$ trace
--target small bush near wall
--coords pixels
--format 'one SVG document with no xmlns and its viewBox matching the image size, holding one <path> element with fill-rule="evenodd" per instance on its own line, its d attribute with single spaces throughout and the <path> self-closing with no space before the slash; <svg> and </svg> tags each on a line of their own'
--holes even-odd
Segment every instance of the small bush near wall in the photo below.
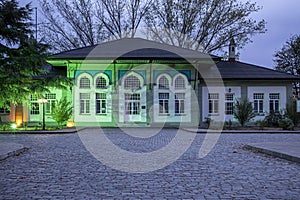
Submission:
<svg viewBox="0 0 300 200">
<path fill-rule="evenodd" d="M 280 120 L 284 118 L 282 114 L 278 112 L 270 112 L 268 116 L 265 117 L 264 121 L 266 121 L 266 125 L 270 127 L 279 127 L 279 120 Z"/>
<path fill-rule="evenodd" d="M 254 123 L 258 126 L 259 126 L 259 128 L 263 130 L 268 124 L 266 120 L 259 120 Z"/>
<path fill-rule="evenodd" d="M 286 119 L 281 119 L 278 121 L 279 127 L 283 129 L 284 130 L 293 130 L 294 128 L 294 124 L 292 120 L 288 118 L 284 118 Z"/>
<path fill-rule="evenodd" d="M 235 102 L 233 114 L 236 119 L 238 120 L 242 127 L 244 127 L 246 123 L 250 121 L 250 120 L 256 116 L 256 115 L 253 111 L 252 104 L 248 99 L 244 98 L 242 99 L 240 99 L 236 102 Z"/>
<path fill-rule="evenodd" d="M 11 130 L 11 128 L 10 123 L 4 122 L 0 122 L 0 130 L 3 131 Z"/>
<path fill-rule="evenodd" d="M 296 101 L 293 101 L 292 104 L 288 104 L 286 107 L 285 116 L 293 121 L 293 122 L 296 127 L 299 121 L 299 115 L 296 110 Z"/>
</svg>

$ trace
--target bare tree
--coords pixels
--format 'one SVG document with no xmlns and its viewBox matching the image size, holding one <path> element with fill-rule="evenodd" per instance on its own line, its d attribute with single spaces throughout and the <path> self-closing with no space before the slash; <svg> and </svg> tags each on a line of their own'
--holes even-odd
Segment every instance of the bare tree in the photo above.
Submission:
<svg viewBox="0 0 300 200">
<path fill-rule="evenodd" d="M 251 41 L 250 36 L 258 33 L 262 33 L 266 32 L 264 19 L 258 22 L 249 17 L 251 14 L 260 10 L 261 8 L 250 2 L 241 3 L 236 0 L 161 0 L 152 2 L 150 10 L 145 18 L 145 22 L 148 28 L 148 37 L 161 42 L 172 44 L 177 46 L 191 48 L 197 50 L 201 50 L 210 53 L 219 50 L 228 45 L 229 37 L 235 37 L 237 44 L 240 47 Z"/>
<path fill-rule="evenodd" d="M 149 9 L 151 4 L 152 4 L 152 0 L 100 0 L 97 5 L 97 16 L 99 21 L 104 24 L 105 27 L 108 32 L 108 34 L 112 36 L 116 39 L 127 37 L 134 37 L 141 23 L 143 18 L 146 14 Z"/>
<path fill-rule="evenodd" d="M 53 47 L 55 51 L 67 50 L 71 49 L 85 46 L 94 45 L 98 43 L 107 37 L 103 30 L 103 24 L 97 21 L 95 15 L 95 3 L 91 0 L 54 0 L 50 1 L 46 0 L 40 0 L 40 3 L 44 17 L 44 20 L 40 26 L 41 30 L 41 34 L 45 41 Z"/>
<path fill-rule="evenodd" d="M 251 14 L 260 10 L 256 4 L 248 2 L 244 3 L 240 3 L 236 0 L 155 0 L 58 0 L 49 1 L 45 0 L 40 0 L 45 19 L 42 26 L 42 32 L 46 42 L 54 46 L 55 50 L 66 50 L 96 44 L 111 37 L 117 39 L 127 37 L 135 37 L 138 29 L 142 26 L 148 27 L 146 33 L 149 39 L 184 47 L 205 51 L 209 53 L 221 49 L 226 46 L 230 37 L 233 36 L 236 40 L 239 48 L 251 41 L 249 37 L 254 34 L 266 32 L 264 19 L 258 22 L 249 17 Z"/>
</svg>

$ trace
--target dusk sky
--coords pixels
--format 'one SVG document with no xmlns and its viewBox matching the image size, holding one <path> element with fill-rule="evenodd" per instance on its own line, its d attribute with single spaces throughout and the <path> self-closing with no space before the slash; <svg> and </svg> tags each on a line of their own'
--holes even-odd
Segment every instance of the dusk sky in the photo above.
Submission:
<svg viewBox="0 0 300 200">
<path fill-rule="evenodd" d="M 268 31 L 264 34 L 257 35 L 252 38 L 253 42 L 245 46 L 244 49 L 240 50 L 240 61 L 251 63 L 270 68 L 273 68 L 274 64 L 273 62 L 274 54 L 276 50 L 280 50 L 285 42 L 293 35 L 300 35 L 300 14 L 299 10 L 300 6 L 300 0 L 256 0 L 258 6 L 263 6 L 262 10 L 253 16 L 253 18 L 258 19 L 265 19 L 267 23 L 266 29 L 267 27 Z"/>
<path fill-rule="evenodd" d="M 300 6 L 300 0 L 252 0 L 252 2 L 257 2 L 257 5 L 264 7 L 259 12 L 252 15 L 253 18 L 258 20 L 265 19 L 267 23 L 267 33 L 258 35 L 252 37 L 253 42 L 245 46 L 243 49 L 239 50 L 240 56 L 240 61 L 254 64 L 270 68 L 273 68 L 274 66 L 273 60 L 275 51 L 280 49 L 283 45 L 291 36 L 296 34 L 300 34 L 300 14 L 299 10 Z M 31 1 L 34 6 L 38 5 L 38 0 L 23 0 L 25 1 L 20 1 L 22 5 Z M 248 0 L 240 0 L 245 2 Z"/>
</svg>

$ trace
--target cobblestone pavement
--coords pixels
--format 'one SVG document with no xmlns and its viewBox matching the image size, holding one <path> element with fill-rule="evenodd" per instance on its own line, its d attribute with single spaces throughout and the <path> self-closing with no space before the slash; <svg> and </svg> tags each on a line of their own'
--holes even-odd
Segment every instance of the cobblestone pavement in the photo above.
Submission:
<svg viewBox="0 0 300 200">
<path fill-rule="evenodd" d="M 291 134 L 222 134 L 214 149 L 203 159 L 198 159 L 198 152 L 205 135 L 198 134 L 188 151 L 175 162 L 164 168 L 156 171 L 143 174 L 132 174 L 119 171 L 109 168 L 99 162 L 86 150 L 77 134 L 59 134 L 43 135 L 0 135 L 0 141 L 7 141 L 19 143 L 30 148 L 27 152 L 16 157 L 12 157 L 0 162 L 0 199 L 299 199 L 300 193 L 300 165 L 295 163 L 261 154 L 257 154 L 242 148 L 243 144 L 259 142 L 289 142 L 300 141 L 300 134 L 295 135 Z M 135 138 L 127 136 L 116 129 L 106 129 L 111 140 L 125 149 L 140 152 L 151 151 L 163 146 L 171 140 L 177 130 L 171 129 L 164 129 L 161 133 L 150 138 Z M 98 131 L 95 129 L 87 129 L 83 131 Z"/>
</svg>

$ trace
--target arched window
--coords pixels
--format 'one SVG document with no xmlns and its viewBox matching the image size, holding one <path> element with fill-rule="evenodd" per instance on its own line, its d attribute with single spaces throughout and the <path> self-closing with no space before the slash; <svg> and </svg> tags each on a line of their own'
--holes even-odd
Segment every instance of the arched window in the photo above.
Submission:
<svg viewBox="0 0 300 200">
<path fill-rule="evenodd" d="M 129 76 L 125 78 L 124 83 L 124 88 L 127 89 L 131 89 L 133 90 L 140 89 L 140 81 L 137 77 L 133 75 L 129 75 Z"/>
<path fill-rule="evenodd" d="M 107 87 L 107 82 L 105 78 L 101 76 L 102 77 L 98 77 L 96 80 L 96 88 L 101 89 L 106 89 Z"/>
<path fill-rule="evenodd" d="M 90 88 L 90 80 L 86 77 L 84 77 L 80 79 L 80 88 Z"/>
<path fill-rule="evenodd" d="M 163 76 L 159 79 L 158 83 L 159 85 L 159 89 L 169 89 L 169 80 L 164 76 Z"/>
<path fill-rule="evenodd" d="M 175 85 L 175 89 L 185 89 L 185 81 L 183 77 L 182 76 L 178 76 L 175 80 L 175 84 L 173 85 Z"/>
</svg>

